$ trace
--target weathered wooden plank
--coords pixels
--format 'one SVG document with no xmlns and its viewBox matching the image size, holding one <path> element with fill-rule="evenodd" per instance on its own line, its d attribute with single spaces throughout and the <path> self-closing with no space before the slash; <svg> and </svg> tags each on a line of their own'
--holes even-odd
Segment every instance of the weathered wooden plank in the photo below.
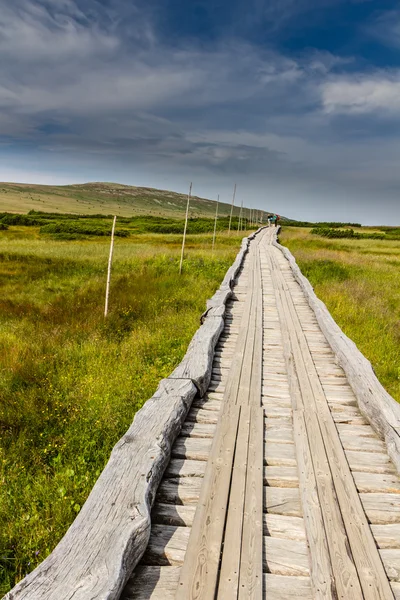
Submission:
<svg viewBox="0 0 400 600">
<path fill-rule="evenodd" d="M 163 479 L 158 489 L 157 496 L 157 501 L 162 503 L 173 504 L 197 504 L 199 497 L 202 484 L 202 478 L 196 477 L 183 477 L 185 478 L 167 479 Z"/>
<path fill-rule="evenodd" d="M 203 477 L 206 469 L 206 462 L 204 461 L 191 460 L 179 459 L 171 459 L 166 469 L 164 476 L 165 478 L 188 477 Z"/>
<path fill-rule="evenodd" d="M 264 535 L 287 539 L 306 541 L 304 522 L 303 518 L 289 516 L 285 516 L 268 513 L 264 515 Z"/>
<path fill-rule="evenodd" d="M 300 499 L 299 490 L 291 488 L 279 488 L 264 486 L 264 505 L 266 512 L 276 514 L 302 517 L 302 509 Z"/>
<path fill-rule="evenodd" d="M 6 596 L 9 600 L 14 599 L 45 600 L 101 598 L 113 599 L 119 596 L 126 581 L 146 548 L 150 533 L 150 509 L 157 488 L 169 459 L 171 445 L 180 429 L 196 390 L 191 380 L 162 380 L 156 393 L 136 415 L 132 425 L 114 448 L 109 461 L 73 524 L 51 555 Z"/>
<path fill-rule="evenodd" d="M 195 423 L 187 421 L 183 424 L 180 435 L 183 437 L 200 438 L 212 438 L 215 432 L 216 426 L 215 424 L 203 423 Z"/>
<path fill-rule="evenodd" d="M 400 549 L 400 523 L 391 523 L 389 524 L 375 524 L 371 525 L 371 529 L 375 540 L 377 544 L 380 549 Z"/>
<path fill-rule="evenodd" d="M 172 449 L 171 455 L 176 458 L 184 458 L 194 460 L 200 460 L 207 461 L 209 457 L 212 443 L 212 439 L 206 438 L 198 438 L 178 437 Z"/>
<path fill-rule="evenodd" d="M 224 547 L 227 551 L 222 552 L 222 556 L 217 597 L 237 597 L 239 584 L 241 553 L 241 546 L 243 527 L 246 475 L 248 464 L 248 448 L 250 429 L 250 413 L 247 398 L 246 403 L 241 409 L 235 453 L 235 461 L 233 465 L 232 478 L 227 515 L 226 527 L 224 539 Z M 249 393 L 251 370 L 247 369 L 246 374 L 249 380 L 246 392 Z"/>
<path fill-rule="evenodd" d="M 352 450 L 362 452 L 373 452 L 385 454 L 387 456 L 386 448 L 383 442 L 377 438 L 373 438 L 355 435 L 341 434 L 340 437 L 342 443 L 345 450 Z"/>
<path fill-rule="evenodd" d="M 264 536 L 264 571 L 270 573 L 278 575 L 309 576 L 309 561 L 307 545 L 305 541 L 289 539 L 283 539 Z M 266 590 L 266 595 L 268 594 L 268 590 Z"/>
<path fill-rule="evenodd" d="M 257 273 L 255 284 L 255 309 L 256 313 L 254 349 L 252 355 L 252 371 L 249 400 L 251 421 L 248 451 L 248 466 L 246 476 L 246 482 L 241 556 L 238 600 L 263 600 L 263 538 L 262 534 L 263 512 L 263 454 L 264 414 L 261 406 L 262 370 L 262 342 L 263 338 L 262 323 L 262 308 L 261 275 L 258 246 L 256 248 L 256 257 L 255 266 Z"/>
<path fill-rule="evenodd" d="M 365 472 L 361 471 L 354 471 L 352 472 L 358 491 L 361 492 L 378 492 L 395 493 L 400 494 L 400 481 L 397 475 Z M 400 502 L 400 495 L 399 500 Z"/>
<path fill-rule="evenodd" d="M 383 564 L 387 574 L 388 578 L 392 581 L 400 582 L 400 549 L 383 549 L 379 551 L 381 556 Z"/>
<path fill-rule="evenodd" d="M 297 464 L 296 454 L 294 444 L 284 444 L 272 442 L 265 442 L 264 452 L 265 464 L 271 466 L 296 466 Z"/>
<path fill-rule="evenodd" d="M 373 473 L 379 473 L 394 474 L 395 470 L 393 465 L 386 454 L 367 452 L 345 451 L 346 457 L 352 471 L 361 471 Z"/>
<path fill-rule="evenodd" d="M 266 596 L 267 600 L 292 600 L 297 597 L 300 600 L 313 600 L 313 595 L 311 589 L 309 577 L 290 576 L 286 576 L 270 574 L 264 574 L 264 588 L 266 591 Z"/>
<path fill-rule="evenodd" d="M 299 487 L 298 471 L 296 467 L 268 466 L 264 467 L 264 484 L 273 487 Z"/>
<path fill-rule="evenodd" d="M 183 562 L 190 534 L 190 528 L 186 527 L 180 527 L 168 525 L 156 525 L 152 524 L 150 539 L 143 557 L 143 564 L 150 565 L 157 565 L 164 566 L 168 565 L 175 566 L 181 566 Z"/>
<path fill-rule="evenodd" d="M 218 414 L 212 414 L 216 411 L 196 408 L 192 408 L 189 412 L 187 418 L 187 422 L 191 422 L 204 423 L 216 425 L 218 421 Z M 218 405 L 218 410 L 220 407 Z"/>
<path fill-rule="evenodd" d="M 353 425 L 345 423 L 338 423 L 337 428 L 340 436 L 344 434 L 348 436 L 355 435 L 361 437 L 369 437 L 379 439 L 373 429 L 370 425 Z"/>
<path fill-rule="evenodd" d="M 400 523 L 400 498 L 398 494 L 382 493 L 360 493 L 360 498 L 369 521 L 376 524 L 395 523 Z"/>
<path fill-rule="evenodd" d="M 178 584 L 180 572 L 180 567 L 162 566 L 139 566 L 135 571 L 134 575 L 130 578 L 121 597 L 121 600 L 174 600 L 176 591 Z"/>
<path fill-rule="evenodd" d="M 164 504 L 158 501 L 154 505 L 152 512 L 152 524 L 162 524 L 180 526 L 191 527 L 193 522 L 196 508 L 196 504 L 189 505 L 169 504 Z"/>
</svg>

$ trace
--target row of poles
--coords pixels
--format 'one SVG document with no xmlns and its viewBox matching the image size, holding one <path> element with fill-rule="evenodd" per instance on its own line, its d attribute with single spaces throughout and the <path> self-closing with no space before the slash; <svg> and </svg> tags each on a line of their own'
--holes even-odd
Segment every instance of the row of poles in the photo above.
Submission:
<svg viewBox="0 0 400 600">
<path fill-rule="evenodd" d="M 248 217 L 244 218 L 243 206 L 243 202 L 242 200 L 239 215 L 237 232 L 245 229 L 245 225 L 251 225 L 262 223 L 263 212 L 252 209 L 248 209 Z M 111 234 L 111 240 L 108 265 L 105 304 L 104 316 L 106 317 L 108 313 L 109 297 L 113 251 L 116 221 L 117 217 L 114 215 Z M 188 221 L 190 202 L 192 191 L 192 181 L 189 187 L 189 191 L 187 199 L 184 230 L 179 268 L 179 274 L 182 273 Z M 217 225 L 219 205 L 219 194 L 217 200 L 212 242 L 212 252 L 214 252 L 216 236 Z M 234 186 L 229 222 L 228 232 L 229 236 L 231 232 L 232 221 L 236 195 L 236 182 Z"/>
</svg>

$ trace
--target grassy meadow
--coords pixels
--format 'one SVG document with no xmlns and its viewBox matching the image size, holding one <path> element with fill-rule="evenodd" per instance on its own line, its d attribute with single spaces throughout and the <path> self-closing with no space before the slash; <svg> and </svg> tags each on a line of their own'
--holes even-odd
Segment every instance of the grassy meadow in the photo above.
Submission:
<svg viewBox="0 0 400 600">
<path fill-rule="evenodd" d="M 284 227 L 280 235 L 280 242 L 289 248 L 295 257 L 303 273 L 311 282 L 317 295 L 327 306 L 333 317 L 346 334 L 354 341 L 360 350 L 371 362 L 378 378 L 389 393 L 400 403 L 400 230 L 393 228 L 361 228 L 355 231 L 363 237 L 331 239 L 311 232 L 310 228 Z M 383 230 L 386 239 L 374 239 L 374 236 L 381 236 Z"/>
<path fill-rule="evenodd" d="M 117 237 L 115 242 L 109 316 L 105 321 L 103 314 L 109 240 L 106 236 L 72 232 L 42 232 L 43 224 L 10 224 L 0 232 L 0 478 L 0 592 L 4 593 L 33 568 L 53 549 L 75 517 L 107 460 L 113 446 L 129 426 L 135 413 L 154 392 L 160 379 L 167 376 L 180 361 L 205 309 L 205 301 L 214 293 L 237 253 L 243 233 L 219 233 L 214 254 L 211 250 L 211 233 L 188 234 L 183 276 L 178 271 L 182 235 L 174 233 L 144 233 L 145 225 L 138 229 L 126 223 L 119 226 L 130 231 L 128 237 Z M 110 223 L 103 220 L 102 226 L 110 228 Z"/>
</svg>

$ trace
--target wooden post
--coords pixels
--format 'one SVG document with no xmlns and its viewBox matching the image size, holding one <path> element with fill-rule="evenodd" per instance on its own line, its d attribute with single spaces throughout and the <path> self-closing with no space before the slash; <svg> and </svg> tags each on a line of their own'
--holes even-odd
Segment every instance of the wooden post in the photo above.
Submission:
<svg viewBox="0 0 400 600">
<path fill-rule="evenodd" d="M 234 185 L 234 190 L 233 194 L 231 210 L 229 224 L 229 228 L 228 232 L 230 235 L 231 228 L 231 224 L 233 212 L 235 198 L 236 192 L 236 182 Z"/>
<path fill-rule="evenodd" d="M 238 224 L 238 231 L 241 230 L 242 218 L 243 202 L 243 200 L 242 199 L 241 206 L 239 215 Z"/>
<path fill-rule="evenodd" d="M 218 207 L 219 199 L 219 195 L 218 193 L 217 202 L 215 218 L 214 228 L 212 244 L 212 254 L 214 251 L 215 242 L 216 234 L 216 230 L 218 214 Z"/>
<path fill-rule="evenodd" d="M 106 291 L 105 304 L 104 317 L 107 317 L 108 311 L 109 298 L 109 294 L 111 274 L 112 261 L 114 241 L 114 235 L 117 216 L 114 216 L 111 235 L 111 240 L 109 257 L 107 278 Z"/>
<path fill-rule="evenodd" d="M 181 255 L 179 270 L 179 274 L 183 273 L 182 272 L 182 268 L 184 253 L 184 251 L 186 236 L 188 217 L 190 200 L 192 187 L 192 183 L 191 181 L 190 185 L 187 202 L 186 213 L 184 230 Z"/>
</svg>

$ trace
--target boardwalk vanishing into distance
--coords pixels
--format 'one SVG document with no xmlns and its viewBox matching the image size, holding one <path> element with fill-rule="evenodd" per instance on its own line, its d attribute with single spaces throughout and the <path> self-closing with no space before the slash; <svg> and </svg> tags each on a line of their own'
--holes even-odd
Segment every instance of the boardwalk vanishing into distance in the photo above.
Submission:
<svg viewBox="0 0 400 600">
<path fill-rule="evenodd" d="M 264 228 L 242 242 L 241 250 L 217 292 L 207 304 L 207 310 L 182 362 L 136 415 L 131 427 L 116 445 L 107 464 L 77 518 L 53 552 L 6 596 L 7 600 L 287 600 L 400 600 L 400 406 L 383 390 L 366 359 L 338 327 L 303 276 L 290 253 L 276 243 L 276 228 Z"/>
<path fill-rule="evenodd" d="M 243 599 L 266 600 L 313 599 L 380 600 L 400 597 L 400 480 L 383 442 L 360 411 L 356 397 L 344 373 L 283 253 L 272 243 L 276 232 L 271 227 L 260 232 L 250 245 L 226 311 L 225 326 L 215 352 L 211 382 L 204 397 L 195 399 L 176 442 L 153 506 L 151 538 L 140 564 L 136 567 L 121 596 L 125 600 L 180 600 Z"/>
</svg>

